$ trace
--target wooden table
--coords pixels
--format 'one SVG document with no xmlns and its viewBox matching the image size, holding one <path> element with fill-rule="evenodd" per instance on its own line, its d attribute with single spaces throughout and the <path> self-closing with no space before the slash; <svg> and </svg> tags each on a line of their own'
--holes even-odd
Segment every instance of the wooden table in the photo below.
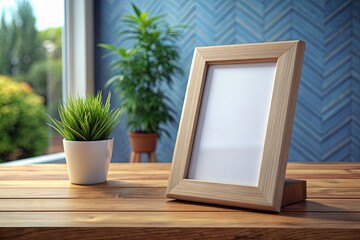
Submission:
<svg viewBox="0 0 360 240">
<path fill-rule="evenodd" d="M 360 239 L 360 163 L 313 164 L 301 163 L 288 163 L 287 178 L 307 179 L 309 200 L 283 208 L 280 214 L 269 213 L 226 207 L 169 200 L 164 197 L 170 164 L 156 163 L 122 164 L 111 164 L 108 183 L 91 186 L 78 186 L 69 183 L 65 165 L 58 164 L 50 165 L 0 166 L 0 239 L 79 239 L 214 239 L 314 239 Z"/>
</svg>

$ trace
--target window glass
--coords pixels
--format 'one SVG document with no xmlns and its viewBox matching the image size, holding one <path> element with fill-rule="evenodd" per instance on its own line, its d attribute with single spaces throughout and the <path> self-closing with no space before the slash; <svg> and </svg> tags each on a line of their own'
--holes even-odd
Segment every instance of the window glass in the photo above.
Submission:
<svg viewBox="0 0 360 240">
<path fill-rule="evenodd" d="M 0 162 L 4 162 L 32 157 L 62 151 L 62 138 L 45 124 L 48 120 L 46 113 L 57 118 L 57 107 L 62 95 L 62 36 L 64 21 L 64 0 L 58 0 L 46 1 L 42 0 L 0 0 L 0 131 Z"/>
</svg>

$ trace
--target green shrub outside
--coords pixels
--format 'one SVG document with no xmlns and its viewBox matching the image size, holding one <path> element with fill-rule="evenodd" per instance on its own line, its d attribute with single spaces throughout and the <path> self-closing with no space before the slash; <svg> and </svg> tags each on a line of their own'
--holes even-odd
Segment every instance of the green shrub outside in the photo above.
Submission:
<svg viewBox="0 0 360 240">
<path fill-rule="evenodd" d="M 30 157 L 43 154 L 47 146 L 46 110 L 44 105 L 44 101 L 42 97 L 34 93 L 29 85 L 25 83 L 16 82 L 7 76 L 0 75 L 0 162 L 9 161 L 22 158 Z"/>
</svg>

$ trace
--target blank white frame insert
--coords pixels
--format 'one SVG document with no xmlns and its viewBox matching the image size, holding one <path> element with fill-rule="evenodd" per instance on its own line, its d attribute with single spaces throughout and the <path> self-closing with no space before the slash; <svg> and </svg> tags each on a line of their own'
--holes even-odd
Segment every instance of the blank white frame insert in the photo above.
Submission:
<svg viewBox="0 0 360 240">
<path fill-rule="evenodd" d="M 232 64 L 220 65 L 212 65 L 208 67 L 203 95 L 191 157 L 187 178 L 190 179 L 258 187 L 263 151 L 275 76 L 276 62 L 266 63 Z"/>
</svg>

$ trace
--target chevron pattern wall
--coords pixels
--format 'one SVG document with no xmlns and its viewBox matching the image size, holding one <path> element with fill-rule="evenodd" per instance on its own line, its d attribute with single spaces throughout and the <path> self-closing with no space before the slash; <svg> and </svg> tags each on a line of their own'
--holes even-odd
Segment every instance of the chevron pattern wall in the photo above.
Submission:
<svg viewBox="0 0 360 240">
<path fill-rule="evenodd" d="M 181 64 L 185 72 L 184 76 L 177 76 L 173 90 L 168 90 L 168 94 L 176 104 L 178 121 L 180 117 L 194 47 L 200 46 L 300 39 L 307 43 L 293 130 L 289 161 L 308 162 L 360 161 L 360 0 L 207 0 L 149 0 L 145 1 L 135 0 L 134 3 L 153 14 L 166 14 L 170 24 L 186 24 L 190 27 L 185 30 L 182 38 L 179 43 L 182 57 Z M 115 34 L 122 29 L 119 19 L 123 15 L 131 12 L 130 1 L 120 0 L 95 0 L 95 43 L 104 43 L 121 44 Z M 96 61 L 95 65 L 96 89 L 103 89 L 104 83 L 112 74 L 109 68 L 109 59 L 103 59 L 104 51 L 95 47 Z M 171 161 L 178 127 L 178 123 L 173 125 L 166 126 L 172 134 L 172 139 L 162 138 L 158 144 L 157 157 L 159 161 Z M 116 138 L 114 161 L 128 161 L 130 150 L 126 129 L 121 125 L 114 134 Z M 114 97 L 113 101 L 119 105 L 119 100 Z"/>
</svg>

